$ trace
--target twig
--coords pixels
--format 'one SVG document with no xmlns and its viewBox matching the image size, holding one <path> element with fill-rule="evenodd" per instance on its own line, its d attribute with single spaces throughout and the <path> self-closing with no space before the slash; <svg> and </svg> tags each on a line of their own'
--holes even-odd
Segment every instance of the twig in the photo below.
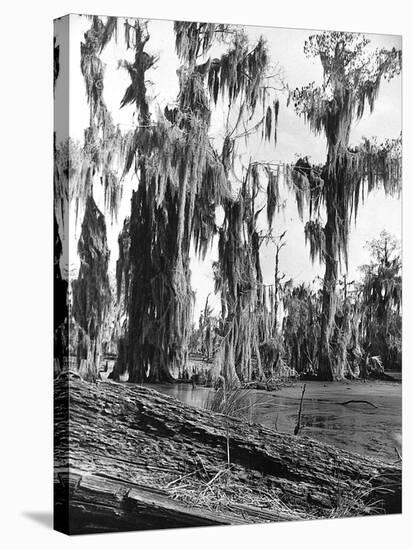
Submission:
<svg viewBox="0 0 412 550">
<path fill-rule="evenodd" d="M 203 471 L 206 476 L 206 477 L 208 480 L 210 476 L 209 475 L 202 459 L 197 453 L 196 456 L 196 457 L 201 466 Z"/>
<path fill-rule="evenodd" d="M 224 473 L 228 471 L 228 469 L 226 468 L 219 470 L 215 476 L 206 484 L 206 487 L 208 487 L 219 477 Z M 230 465 L 229 468 L 230 470 Z"/>
<path fill-rule="evenodd" d="M 303 385 L 303 386 L 300 403 L 298 417 L 297 423 L 294 430 L 294 435 L 298 435 L 301 425 L 301 417 L 303 401 L 305 391 L 306 387 L 306 384 Z"/>
<path fill-rule="evenodd" d="M 170 482 L 166 485 L 166 488 L 169 488 L 176 483 L 182 480 L 195 474 L 201 470 L 197 469 L 176 479 Z"/>
</svg>

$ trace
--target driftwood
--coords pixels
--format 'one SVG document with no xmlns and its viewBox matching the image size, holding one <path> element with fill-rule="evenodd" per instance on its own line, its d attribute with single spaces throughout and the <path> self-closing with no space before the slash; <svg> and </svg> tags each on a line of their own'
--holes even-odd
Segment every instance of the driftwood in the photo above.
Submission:
<svg viewBox="0 0 412 550">
<path fill-rule="evenodd" d="M 76 533 L 258 522 L 310 517 L 329 517 L 339 504 L 355 498 L 367 509 L 368 501 L 381 502 L 375 513 L 399 513 L 401 509 L 401 467 L 397 464 L 388 464 L 329 446 L 304 437 L 282 434 L 260 425 L 252 425 L 214 413 L 185 405 L 177 400 L 137 385 L 108 382 L 88 383 L 74 378 L 55 381 L 55 528 L 67 533 Z M 227 474 L 228 484 L 256 494 L 266 493 L 272 496 L 274 504 L 261 508 L 241 501 L 224 503 L 217 507 L 193 504 L 176 498 L 176 487 L 203 476 L 205 492 L 212 491 L 214 484 L 223 482 L 219 472 L 226 467 L 227 430 L 230 434 L 231 468 Z M 275 506 L 275 500 L 282 503 L 292 514 L 286 514 Z"/>
</svg>

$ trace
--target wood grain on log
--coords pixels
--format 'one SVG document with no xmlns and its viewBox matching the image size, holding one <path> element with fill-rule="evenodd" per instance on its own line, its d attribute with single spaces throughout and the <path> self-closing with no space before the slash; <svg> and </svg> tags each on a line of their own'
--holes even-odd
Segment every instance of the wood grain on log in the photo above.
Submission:
<svg viewBox="0 0 412 550">
<path fill-rule="evenodd" d="M 291 519 L 296 511 L 298 517 L 328 517 L 343 499 L 363 499 L 366 507 L 370 500 L 380 501 L 380 513 L 399 513 L 401 509 L 401 469 L 399 464 L 389 464 L 326 445 L 304 437 L 279 433 L 261 425 L 250 425 L 239 420 L 186 405 L 175 399 L 138 385 L 103 382 L 92 384 L 75 379 L 55 382 L 55 527 L 66 533 L 98 532 L 188 526 L 213 525 Z M 212 479 L 226 464 L 227 429 L 230 434 L 231 480 L 234 485 L 259 493 L 264 489 L 293 511 L 289 518 L 269 507 L 260 512 L 259 507 L 233 502 L 213 510 L 175 500 L 173 490 L 177 486 L 170 482 L 196 470 Z M 167 474 L 169 483 L 163 483 Z"/>
</svg>

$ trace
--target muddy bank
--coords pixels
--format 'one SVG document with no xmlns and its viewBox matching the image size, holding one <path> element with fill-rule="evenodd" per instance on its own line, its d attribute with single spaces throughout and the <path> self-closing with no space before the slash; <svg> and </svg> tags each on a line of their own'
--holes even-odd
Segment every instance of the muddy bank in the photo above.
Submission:
<svg viewBox="0 0 412 550">
<path fill-rule="evenodd" d="M 302 422 L 303 422 L 302 434 L 332 445 L 358 453 L 392 461 L 398 458 L 395 446 L 401 454 L 401 411 L 402 384 L 378 381 L 328 383 L 311 381 L 306 383 Z M 292 435 L 296 422 L 301 391 L 303 383 L 297 382 L 272 393 L 256 390 L 245 393 L 245 400 L 255 405 L 252 409 L 250 420 Z M 175 397 L 188 404 L 203 408 L 212 390 L 198 386 L 194 389 L 189 385 L 157 385 L 152 387 L 158 391 Z M 351 399 L 369 401 L 374 404 L 376 408 L 366 404 L 352 403 L 345 406 L 337 404 Z"/>
</svg>

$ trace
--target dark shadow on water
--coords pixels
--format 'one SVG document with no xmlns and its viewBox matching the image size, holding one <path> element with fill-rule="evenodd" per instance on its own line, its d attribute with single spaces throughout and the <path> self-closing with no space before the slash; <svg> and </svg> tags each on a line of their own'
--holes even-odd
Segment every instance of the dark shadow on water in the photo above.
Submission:
<svg viewBox="0 0 412 550">
<path fill-rule="evenodd" d="M 23 516 L 49 529 L 53 529 L 53 514 L 50 510 L 50 512 L 41 512 L 35 511 L 37 512 L 33 512 L 29 511 L 31 512 L 23 512 Z"/>
</svg>

